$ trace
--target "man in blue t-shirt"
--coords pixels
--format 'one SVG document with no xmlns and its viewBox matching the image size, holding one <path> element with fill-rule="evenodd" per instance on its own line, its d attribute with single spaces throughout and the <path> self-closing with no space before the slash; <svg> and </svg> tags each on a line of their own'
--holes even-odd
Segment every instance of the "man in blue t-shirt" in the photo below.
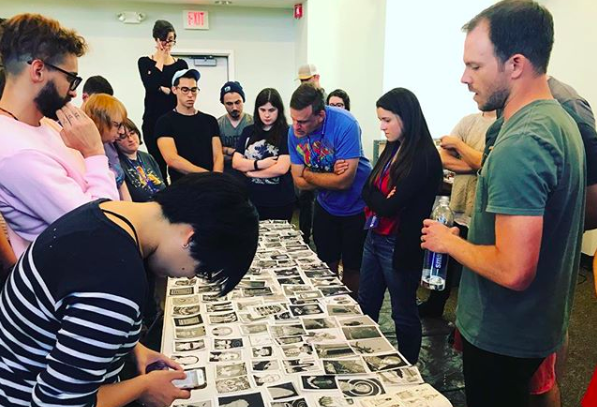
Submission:
<svg viewBox="0 0 597 407">
<path fill-rule="evenodd" d="M 363 152 L 358 122 L 350 113 L 344 110 L 325 106 L 322 91 L 308 83 L 304 83 L 293 93 L 290 104 L 290 108 L 293 125 L 289 130 L 288 140 L 292 174 L 295 185 L 301 190 L 317 190 L 318 194 L 314 212 L 313 227 L 313 236 L 319 257 L 337 273 L 340 259 L 343 265 L 343 282 L 356 296 L 364 241 L 364 203 L 361 197 L 362 188 L 371 170 L 371 166 Z M 341 162 L 345 169 L 333 171 L 337 162 Z"/>
</svg>

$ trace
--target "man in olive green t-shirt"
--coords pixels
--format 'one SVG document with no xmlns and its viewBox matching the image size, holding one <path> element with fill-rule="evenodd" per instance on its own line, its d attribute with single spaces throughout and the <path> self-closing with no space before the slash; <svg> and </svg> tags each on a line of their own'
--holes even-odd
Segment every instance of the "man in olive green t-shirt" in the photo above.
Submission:
<svg viewBox="0 0 597 407">
<path fill-rule="evenodd" d="M 492 147 L 486 149 L 483 167 L 478 179 L 476 198 L 467 242 L 453 234 L 453 230 L 430 220 L 424 222 L 422 247 L 436 252 L 447 253 L 465 266 L 460 286 L 457 325 L 463 336 L 463 364 L 468 407 L 520 407 L 528 405 L 530 379 L 543 359 L 561 346 L 568 324 L 580 254 L 585 198 L 585 164 L 584 149 L 577 125 L 553 98 L 548 87 L 546 72 L 553 41 L 553 21 L 550 13 L 534 1 L 502 1 L 486 9 L 467 24 L 464 57 L 466 67 L 462 80 L 474 94 L 474 99 L 482 111 L 503 109 L 503 116 L 488 130 L 502 126 Z"/>
</svg>

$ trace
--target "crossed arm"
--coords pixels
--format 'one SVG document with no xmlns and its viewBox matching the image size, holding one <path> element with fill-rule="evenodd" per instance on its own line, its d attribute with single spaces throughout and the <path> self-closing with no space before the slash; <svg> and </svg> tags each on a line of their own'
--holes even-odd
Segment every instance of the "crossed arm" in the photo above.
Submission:
<svg viewBox="0 0 597 407">
<path fill-rule="evenodd" d="M 157 141 L 158 147 L 168 166 L 181 173 L 184 174 L 200 172 L 209 172 L 208 169 L 196 165 L 179 155 L 174 138 L 170 137 L 160 137 Z M 223 158 L 221 142 L 219 137 L 213 137 L 212 140 L 213 164 L 213 172 L 223 172 Z"/>
<path fill-rule="evenodd" d="M 473 172 L 481 168 L 483 153 L 469 146 L 460 139 L 453 136 L 445 136 L 441 138 L 441 147 L 440 154 L 444 167 L 457 173 L 468 173 Z M 456 157 L 452 152 L 457 153 L 460 158 Z"/>
<path fill-rule="evenodd" d="M 353 158 L 344 160 L 347 166 L 347 170 L 339 174 L 335 172 L 327 173 L 321 173 L 313 172 L 308 168 L 300 164 L 291 164 L 291 170 L 294 182 L 297 187 L 302 190 L 324 189 L 333 190 L 344 190 L 349 189 L 355 178 L 359 161 L 359 158 Z"/>
</svg>

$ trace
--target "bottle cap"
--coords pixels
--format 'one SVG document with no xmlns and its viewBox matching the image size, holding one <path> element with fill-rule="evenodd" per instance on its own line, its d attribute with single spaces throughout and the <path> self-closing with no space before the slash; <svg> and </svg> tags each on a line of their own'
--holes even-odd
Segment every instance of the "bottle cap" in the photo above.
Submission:
<svg viewBox="0 0 597 407">
<path fill-rule="evenodd" d="M 446 196 L 441 196 L 439 199 L 439 204 L 448 205 L 449 205 L 450 201 L 450 197 Z"/>
</svg>

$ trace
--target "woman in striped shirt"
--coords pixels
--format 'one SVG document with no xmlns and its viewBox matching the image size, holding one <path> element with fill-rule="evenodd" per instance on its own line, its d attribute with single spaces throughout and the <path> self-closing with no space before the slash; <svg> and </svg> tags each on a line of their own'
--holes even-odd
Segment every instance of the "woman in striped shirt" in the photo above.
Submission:
<svg viewBox="0 0 597 407">
<path fill-rule="evenodd" d="M 153 202 L 144 203 L 95 201 L 80 207 L 54 222 L 27 249 L 11 273 L 0 297 L 0 406 L 123 406 L 135 400 L 152 407 L 170 405 L 176 398 L 189 398 L 190 392 L 175 387 L 171 382 L 186 377 L 180 366 L 162 354 L 149 350 L 138 343 L 144 301 L 148 292 L 144 261 L 154 274 L 172 277 L 201 277 L 220 286 L 222 295 L 233 289 L 248 269 L 256 250 L 258 234 L 258 217 L 245 189 L 230 175 L 214 173 L 188 175 L 176 184 L 156 194 Z M 122 382 L 118 380 L 124 357 L 133 352 L 140 376 Z M 159 361 L 171 369 L 146 372 L 147 366 Z"/>
</svg>

